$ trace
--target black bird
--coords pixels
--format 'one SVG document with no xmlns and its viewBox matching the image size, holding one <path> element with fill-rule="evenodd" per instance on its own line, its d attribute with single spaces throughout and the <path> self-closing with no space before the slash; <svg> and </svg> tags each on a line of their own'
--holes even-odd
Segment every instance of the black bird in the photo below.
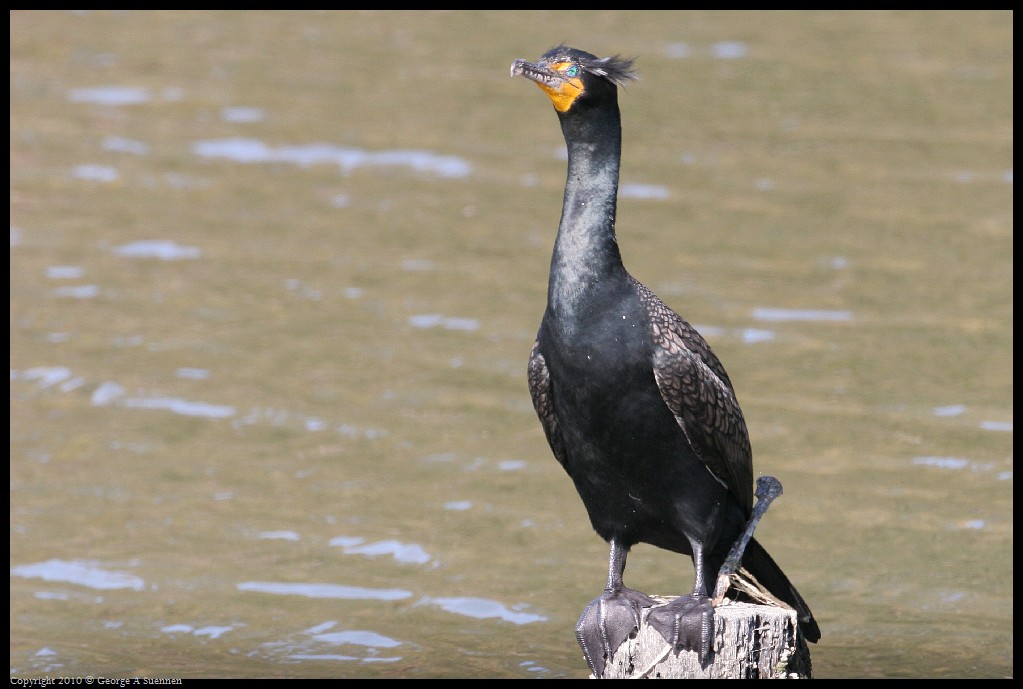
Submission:
<svg viewBox="0 0 1023 689">
<path fill-rule="evenodd" d="M 630 547 L 642 542 L 692 557 L 696 575 L 692 594 L 647 611 L 649 621 L 675 649 L 695 649 L 705 663 L 712 643 L 714 585 L 731 546 L 744 531 L 753 512 L 752 455 L 746 424 L 727 372 L 702 335 L 625 270 L 616 238 L 615 226 L 621 150 L 621 122 L 616 88 L 634 78 L 631 58 L 601 57 L 562 45 L 549 50 L 536 63 L 516 59 L 510 73 L 532 80 L 552 99 L 568 149 L 567 179 L 559 228 L 551 262 L 547 303 L 528 365 L 529 392 L 553 453 L 573 481 L 596 532 L 610 544 L 608 581 L 603 594 L 588 605 L 577 626 L 577 636 L 587 662 L 598 678 L 615 650 L 638 626 L 644 609 L 657 604 L 649 596 L 624 586 L 623 575 Z M 740 565 L 773 595 L 796 610 L 805 639 L 816 642 L 821 634 L 808 605 L 759 542 L 750 539 Z"/>
</svg>

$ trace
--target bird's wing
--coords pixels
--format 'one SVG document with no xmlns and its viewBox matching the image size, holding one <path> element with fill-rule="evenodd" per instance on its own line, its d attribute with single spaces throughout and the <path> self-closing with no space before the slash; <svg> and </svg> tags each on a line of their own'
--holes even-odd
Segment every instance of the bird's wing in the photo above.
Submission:
<svg viewBox="0 0 1023 689">
<path fill-rule="evenodd" d="M 540 420 L 549 444 L 555 457 L 562 466 L 567 468 L 565 463 L 566 455 L 559 425 L 554 410 L 550 377 L 545 360 L 539 349 L 539 338 L 534 344 L 529 358 L 528 369 L 528 384 L 533 406 Z"/>
<path fill-rule="evenodd" d="M 716 478 L 724 484 L 738 501 L 747 515 L 751 513 L 753 500 L 752 453 L 746 424 L 730 381 L 722 365 L 707 343 L 696 330 L 645 287 L 637 282 L 638 293 L 649 317 L 654 345 L 653 363 L 655 379 L 662 397 L 696 453 Z"/>
</svg>

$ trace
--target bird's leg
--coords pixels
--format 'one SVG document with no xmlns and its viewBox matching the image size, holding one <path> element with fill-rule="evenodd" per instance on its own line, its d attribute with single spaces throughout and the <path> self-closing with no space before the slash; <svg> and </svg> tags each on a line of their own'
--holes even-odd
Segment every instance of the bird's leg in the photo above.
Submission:
<svg viewBox="0 0 1023 689">
<path fill-rule="evenodd" d="M 758 477 L 755 494 L 757 500 L 746 528 L 731 548 L 728 556 L 719 571 L 713 597 L 713 604 L 718 605 L 722 602 L 729 586 L 730 578 L 740 567 L 745 548 L 752 537 L 756 527 L 773 500 L 782 494 L 782 484 L 776 478 L 769 476 Z"/>
<path fill-rule="evenodd" d="M 690 650 L 697 652 L 702 665 L 706 666 L 712 644 L 714 607 L 722 602 L 732 576 L 740 566 L 745 549 L 757 525 L 772 501 L 782 493 L 781 483 L 773 477 L 759 477 L 755 493 L 757 500 L 745 530 L 735 542 L 718 574 L 712 598 L 708 597 L 707 583 L 705 579 L 703 549 L 701 544 L 693 542 L 693 559 L 696 576 L 692 595 L 679 597 L 667 604 L 648 610 L 647 622 L 657 630 L 673 648 L 675 652 Z"/>
<path fill-rule="evenodd" d="M 646 619 L 648 624 L 658 631 L 675 653 L 685 650 L 695 651 L 702 666 L 706 666 L 710 656 L 714 626 L 714 613 L 710 598 L 708 597 L 704 569 L 703 546 L 692 540 L 693 559 L 695 574 L 693 593 L 687 596 L 680 596 L 665 605 L 652 608 L 648 611 Z"/>
<path fill-rule="evenodd" d="M 610 541 L 609 567 L 607 584 L 603 593 L 586 607 L 576 626 L 576 636 L 585 658 L 595 677 L 602 677 L 606 663 L 610 662 L 619 646 L 638 629 L 641 617 L 641 609 L 655 604 L 654 600 L 645 594 L 624 586 L 623 577 L 628 551 L 613 537 Z"/>
</svg>

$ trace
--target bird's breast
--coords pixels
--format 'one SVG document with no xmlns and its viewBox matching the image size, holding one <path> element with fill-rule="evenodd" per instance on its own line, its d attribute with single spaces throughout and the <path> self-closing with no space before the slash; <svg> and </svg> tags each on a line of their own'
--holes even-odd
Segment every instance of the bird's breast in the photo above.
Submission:
<svg viewBox="0 0 1023 689">
<path fill-rule="evenodd" d="M 646 426 L 666 412 L 652 371 L 652 341 L 648 324 L 642 319 L 638 301 L 607 299 L 578 305 L 574 311 L 566 313 L 549 308 L 541 328 L 540 346 L 547 364 L 554 393 L 553 397 L 558 420 L 565 432 L 577 436 L 577 445 L 618 445 L 647 431 Z"/>
</svg>

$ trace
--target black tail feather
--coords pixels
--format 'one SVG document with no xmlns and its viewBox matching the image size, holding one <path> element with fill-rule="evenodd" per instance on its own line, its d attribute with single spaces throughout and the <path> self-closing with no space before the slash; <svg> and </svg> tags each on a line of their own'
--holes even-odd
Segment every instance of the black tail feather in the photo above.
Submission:
<svg viewBox="0 0 1023 689">
<path fill-rule="evenodd" d="M 742 562 L 742 567 L 755 577 L 758 583 L 774 596 L 791 607 L 796 611 L 803 636 L 810 642 L 817 642 L 821 636 L 821 631 L 808 605 L 794 586 L 766 550 L 754 539 L 749 540 Z"/>
</svg>

